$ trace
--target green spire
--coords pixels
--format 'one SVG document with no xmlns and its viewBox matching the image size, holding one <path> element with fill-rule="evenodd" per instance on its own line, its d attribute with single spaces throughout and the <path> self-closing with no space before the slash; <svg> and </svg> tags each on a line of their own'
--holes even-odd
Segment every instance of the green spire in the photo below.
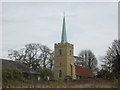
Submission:
<svg viewBox="0 0 120 90">
<path fill-rule="evenodd" d="M 67 43 L 67 38 L 66 29 L 65 18 L 65 14 L 63 18 L 63 23 L 62 32 L 61 43 Z"/>
</svg>

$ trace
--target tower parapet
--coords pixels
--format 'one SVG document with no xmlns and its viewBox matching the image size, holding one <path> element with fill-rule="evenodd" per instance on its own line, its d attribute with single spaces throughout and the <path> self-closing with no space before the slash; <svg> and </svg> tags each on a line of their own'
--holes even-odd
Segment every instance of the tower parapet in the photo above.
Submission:
<svg viewBox="0 0 120 90">
<path fill-rule="evenodd" d="M 73 44 L 67 43 L 63 44 L 65 43 L 57 43 L 59 44 L 55 43 L 55 47 L 57 47 L 61 46 L 62 47 L 67 46 L 73 48 L 75 46 Z"/>
</svg>

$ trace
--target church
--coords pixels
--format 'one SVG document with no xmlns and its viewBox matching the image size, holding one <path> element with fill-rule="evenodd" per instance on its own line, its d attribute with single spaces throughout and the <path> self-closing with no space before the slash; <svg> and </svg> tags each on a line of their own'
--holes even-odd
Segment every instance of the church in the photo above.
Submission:
<svg viewBox="0 0 120 90">
<path fill-rule="evenodd" d="M 54 47 L 54 66 L 53 70 L 54 76 L 54 80 L 67 80 L 69 79 L 74 80 L 82 78 L 93 78 L 94 76 L 94 74 L 92 72 L 89 68 L 78 65 L 75 65 L 74 62 L 74 45 L 69 43 L 68 43 L 67 39 L 66 26 L 65 19 L 65 15 L 63 18 L 63 24 L 62 31 L 61 42 L 57 44 L 55 42 Z"/>
</svg>

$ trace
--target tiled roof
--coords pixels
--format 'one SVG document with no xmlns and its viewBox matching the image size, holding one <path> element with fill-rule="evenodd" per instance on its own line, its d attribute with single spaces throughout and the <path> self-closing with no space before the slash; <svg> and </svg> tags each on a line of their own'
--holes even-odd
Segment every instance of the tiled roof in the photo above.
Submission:
<svg viewBox="0 0 120 90">
<path fill-rule="evenodd" d="M 2 59 L 0 59 L 1 60 L 2 60 L 2 68 L 15 68 L 20 70 L 25 73 L 32 74 L 37 74 L 39 73 L 34 70 L 30 68 L 24 64 L 23 64 L 19 62 L 10 60 Z"/>
<path fill-rule="evenodd" d="M 78 65 L 75 65 L 76 76 L 77 75 L 83 77 L 94 77 L 94 75 L 92 71 L 91 72 L 91 68 L 90 70 L 89 68 Z"/>
</svg>

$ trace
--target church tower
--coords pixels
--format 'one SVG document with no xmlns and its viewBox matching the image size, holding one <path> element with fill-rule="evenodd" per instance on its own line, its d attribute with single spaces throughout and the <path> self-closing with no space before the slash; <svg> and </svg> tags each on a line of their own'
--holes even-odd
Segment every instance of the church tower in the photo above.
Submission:
<svg viewBox="0 0 120 90">
<path fill-rule="evenodd" d="M 65 15 L 63 18 L 63 24 L 62 31 L 61 42 L 57 44 L 54 45 L 54 61 L 55 59 L 53 71 L 54 71 L 54 80 L 64 80 L 69 78 L 73 80 L 76 79 L 75 71 L 74 58 L 74 49 L 73 45 L 67 42 L 67 37 L 66 28 L 65 19 Z"/>
</svg>

